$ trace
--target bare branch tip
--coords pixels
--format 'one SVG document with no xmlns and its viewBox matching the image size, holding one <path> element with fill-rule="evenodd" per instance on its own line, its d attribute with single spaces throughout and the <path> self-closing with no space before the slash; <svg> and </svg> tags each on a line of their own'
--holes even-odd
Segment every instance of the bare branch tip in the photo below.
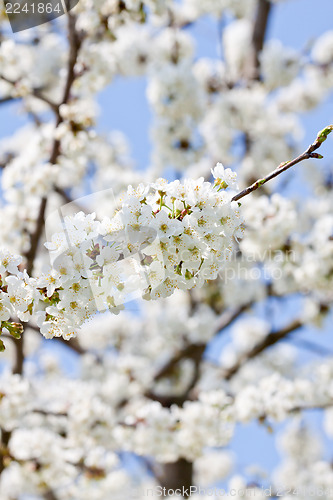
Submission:
<svg viewBox="0 0 333 500">
<path fill-rule="evenodd" d="M 317 141 L 320 143 L 324 142 L 327 138 L 330 133 L 331 133 L 333 129 L 333 125 L 328 125 L 322 130 L 318 132 L 317 137 Z"/>
</svg>

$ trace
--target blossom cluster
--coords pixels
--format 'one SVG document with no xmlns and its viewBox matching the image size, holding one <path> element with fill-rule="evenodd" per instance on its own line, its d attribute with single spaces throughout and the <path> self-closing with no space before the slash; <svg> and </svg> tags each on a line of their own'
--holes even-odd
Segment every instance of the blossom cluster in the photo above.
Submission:
<svg viewBox="0 0 333 500">
<path fill-rule="evenodd" d="M 116 314 L 135 293 L 149 300 L 169 296 L 176 289 L 188 290 L 196 286 L 201 286 L 204 280 L 215 279 L 220 269 L 231 255 L 234 242 L 242 233 L 242 220 L 238 203 L 231 201 L 233 191 L 227 192 L 227 188 L 236 186 L 236 174 L 219 164 L 212 171 L 215 180 L 213 185 L 203 179 L 168 182 L 162 179 L 147 185 L 140 184 L 136 189 L 129 187 L 120 207 L 113 216 L 95 220 L 95 214 L 86 215 L 81 211 L 73 217 L 64 217 L 63 232 L 53 234 L 52 241 L 45 244 L 52 254 L 53 266 L 49 273 L 33 279 L 18 271 L 19 259 L 7 256 L 0 262 L 3 270 L 14 271 L 18 276 L 4 277 L 8 292 L 2 292 L 3 319 L 8 320 L 12 311 L 24 322 L 35 312 L 42 334 L 48 338 L 62 335 L 65 339 L 75 335 L 75 329 L 96 312 L 111 309 Z M 11 302 L 14 306 L 13 311 L 7 306 Z M 40 307 L 41 302 L 47 307 Z"/>
</svg>

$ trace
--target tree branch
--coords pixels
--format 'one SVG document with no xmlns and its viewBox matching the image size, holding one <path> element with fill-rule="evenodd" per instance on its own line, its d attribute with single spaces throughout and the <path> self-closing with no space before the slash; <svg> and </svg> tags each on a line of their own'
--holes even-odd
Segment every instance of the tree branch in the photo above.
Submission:
<svg viewBox="0 0 333 500">
<path fill-rule="evenodd" d="M 276 332 L 272 332 L 265 337 L 261 342 L 256 345 L 248 352 L 242 355 L 231 368 L 228 368 L 224 373 L 224 380 L 230 380 L 246 362 L 254 358 L 260 354 L 266 349 L 274 345 L 286 337 L 291 333 L 295 331 L 304 326 L 302 322 L 298 320 L 294 320 L 291 324 L 284 328 Z"/>
<path fill-rule="evenodd" d="M 248 77 L 252 80 L 259 79 L 260 75 L 259 70 L 260 65 L 259 56 L 263 48 L 268 25 L 269 17 L 272 7 L 272 3 L 268 0 L 258 0 L 257 10 L 256 17 L 254 23 L 252 37 L 252 56 L 250 59 L 250 64 L 248 72 Z"/>
<path fill-rule="evenodd" d="M 61 105 L 66 103 L 69 100 L 71 87 L 75 79 L 75 66 L 82 40 L 75 28 L 76 17 L 68 11 L 68 35 L 70 47 L 66 82 L 64 90 L 62 102 L 56 108 L 57 119 L 56 124 L 56 129 L 63 121 L 59 111 Z M 30 276 L 32 273 L 34 262 L 37 251 L 40 238 L 44 227 L 47 202 L 47 198 L 43 197 L 40 204 L 35 230 L 30 236 L 30 247 L 25 256 L 27 260 L 27 271 Z M 60 141 L 55 138 L 53 145 L 52 151 L 49 162 L 54 165 L 57 161 L 60 151 Z"/>
<path fill-rule="evenodd" d="M 186 346 L 175 354 L 159 371 L 155 374 L 154 381 L 157 381 L 166 376 L 170 374 L 175 367 L 180 361 L 184 359 L 201 360 L 201 359 L 206 347 L 205 343 L 200 344 L 191 344 Z M 216 328 L 216 334 L 225 328 L 231 325 L 239 316 L 243 312 L 251 306 L 251 303 L 244 305 L 237 309 L 232 311 L 227 311 L 222 314 Z"/>
<path fill-rule="evenodd" d="M 42 91 L 46 89 L 40 88 L 35 88 L 31 89 L 31 93 L 28 95 L 31 95 L 35 97 L 49 105 L 53 110 L 53 111 L 57 112 L 59 106 L 55 103 L 53 102 L 43 95 Z M 7 102 L 23 99 L 22 98 L 26 96 L 7 96 L 0 99 L 0 104 Z M 19 83 L 19 79 L 17 82 L 9 79 L 3 75 L 0 74 L 0 79 L 13 86 L 14 87 Z"/>
<path fill-rule="evenodd" d="M 47 200 L 44 196 L 41 201 L 37 218 L 36 222 L 35 231 L 30 234 L 30 248 L 25 254 L 27 261 L 26 269 L 28 274 L 31 275 L 33 270 L 34 262 L 37 251 L 39 240 L 43 230 L 45 221 L 45 215 Z"/>
<path fill-rule="evenodd" d="M 184 359 L 190 359 L 195 360 L 201 357 L 206 347 L 206 344 L 190 344 L 179 351 L 155 374 L 154 381 L 156 382 L 170 374 L 179 362 Z"/>
<path fill-rule="evenodd" d="M 70 348 L 73 351 L 81 355 L 86 353 L 87 352 L 80 344 L 77 338 L 74 337 L 68 340 L 66 340 L 62 337 L 55 337 L 54 339 Z"/>
<path fill-rule="evenodd" d="M 54 493 L 53 490 L 49 490 L 43 495 L 45 500 L 57 500 L 57 498 Z"/>
<path fill-rule="evenodd" d="M 333 356 L 333 351 L 327 347 L 317 344 L 314 342 L 309 341 L 311 340 L 306 340 L 295 338 L 296 339 L 291 339 L 293 343 L 293 344 L 297 345 L 302 348 L 307 350 L 320 356 Z"/>
<path fill-rule="evenodd" d="M 53 108 L 56 114 L 56 128 L 62 123 L 63 119 L 60 114 L 60 106 L 68 102 L 72 85 L 76 78 L 75 71 L 75 66 L 80 48 L 82 43 L 82 37 L 77 33 L 75 28 L 76 18 L 72 13 L 68 12 L 68 28 L 69 50 L 69 54 L 67 72 L 67 76 L 62 100 L 60 104 L 54 107 L 52 103 L 49 103 Z M 29 250 L 25 251 L 27 273 L 31 275 L 33 271 L 34 263 L 38 248 L 40 239 L 45 225 L 45 216 L 47 204 L 47 198 L 43 197 L 40 202 L 39 210 L 36 221 L 35 230 L 30 235 L 30 243 Z M 16 350 L 16 363 L 14 369 L 16 373 L 22 373 L 24 358 L 24 336 L 22 335 L 21 339 L 17 341 Z M 49 163 L 56 164 L 60 151 L 60 141 L 55 138 L 53 145 Z"/>
<path fill-rule="evenodd" d="M 231 325 L 241 314 L 247 310 L 252 306 L 253 302 L 249 302 L 249 303 L 243 305 L 236 309 L 230 311 L 230 310 L 225 311 L 221 316 L 216 329 L 216 333 L 218 333 Z"/>
<path fill-rule="evenodd" d="M 6 459 L 8 456 L 8 446 L 10 439 L 11 435 L 11 431 L 7 431 L 3 429 L 0 429 L 1 431 L 0 452 L 0 476 L 6 466 Z"/>
<path fill-rule="evenodd" d="M 83 207 L 80 205 L 67 194 L 62 188 L 56 187 L 55 186 L 54 191 L 61 196 L 66 203 L 67 204 L 71 204 L 79 211 L 83 211 L 81 212 L 87 213 L 87 209 Z"/>
<path fill-rule="evenodd" d="M 57 341 L 64 344 L 68 347 L 73 351 L 79 354 L 84 354 L 87 352 L 80 344 L 77 338 L 73 337 L 68 340 L 66 340 L 62 337 L 55 337 L 51 340 L 56 341 Z M 28 322 L 27 327 L 28 327 L 37 332 L 40 333 L 40 329 L 36 326 Z M 2 337 L 9 338 L 13 339 L 13 337 L 9 335 L 3 334 Z"/>
<path fill-rule="evenodd" d="M 319 132 L 315 141 L 308 147 L 306 151 L 294 159 L 281 164 L 272 172 L 265 177 L 256 181 L 253 184 L 237 194 L 232 198 L 232 201 L 237 201 L 245 196 L 246 196 L 256 190 L 264 184 L 276 177 L 293 166 L 299 163 L 304 160 L 311 159 L 309 158 L 322 159 L 324 156 L 314 153 L 322 144 L 326 140 L 328 135 L 333 131 L 333 125 L 329 125 Z"/>
<path fill-rule="evenodd" d="M 162 406 L 169 407 L 172 405 L 182 406 L 185 401 L 189 398 L 191 393 L 200 377 L 200 364 L 207 345 L 205 342 L 201 344 L 191 344 L 186 346 L 175 354 L 155 375 L 154 380 L 156 382 L 172 373 L 177 364 L 184 359 L 192 359 L 195 365 L 195 371 L 190 384 L 182 395 L 177 396 L 171 395 L 160 395 L 152 391 L 147 391 L 145 396 L 152 400 L 160 402 Z M 252 303 L 250 303 L 240 307 L 236 310 L 232 311 L 227 311 L 221 315 L 220 321 L 218 323 L 215 334 L 231 325 L 239 316 L 243 312 L 250 307 Z"/>
<path fill-rule="evenodd" d="M 15 359 L 15 363 L 13 369 L 13 373 L 15 374 L 19 374 L 21 375 L 23 371 L 24 355 L 24 348 L 23 337 L 23 333 L 20 339 L 13 339 L 15 346 L 15 352 L 16 354 Z"/>
<path fill-rule="evenodd" d="M 18 97 L 7 96 L 5 97 L 0 98 L 0 105 L 3 104 L 10 102 L 12 102 L 20 98 Z"/>
<path fill-rule="evenodd" d="M 172 491 L 180 490 L 184 492 L 184 498 L 188 498 L 190 495 L 190 488 L 193 483 L 193 463 L 183 458 L 179 458 L 176 462 L 172 463 L 159 464 L 162 471 L 158 478 L 160 483 L 162 487 L 166 488 L 166 490 L 174 490 Z"/>
</svg>

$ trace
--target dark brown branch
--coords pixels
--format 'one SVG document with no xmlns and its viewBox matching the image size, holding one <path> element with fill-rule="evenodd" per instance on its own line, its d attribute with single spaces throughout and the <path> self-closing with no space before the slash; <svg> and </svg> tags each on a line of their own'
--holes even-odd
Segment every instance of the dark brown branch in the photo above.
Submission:
<svg viewBox="0 0 333 500">
<path fill-rule="evenodd" d="M 280 164 L 276 169 L 265 177 L 256 181 L 253 184 L 234 196 L 231 201 L 237 201 L 245 196 L 246 196 L 256 190 L 264 184 L 276 177 L 293 166 L 299 163 L 304 160 L 312 158 L 320 159 L 324 157 L 314 152 L 319 148 L 326 139 L 333 129 L 333 125 L 330 125 L 318 133 L 317 137 L 313 144 L 308 147 L 306 151 L 293 160 Z"/>
<path fill-rule="evenodd" d="M 18 97 L 7 96 L 5 97 L 0 98 L 0 105 L 3 104 L 15 101 L 20 98 Z"/>
<path fill-rule="evenodd" d="M 186 359 L 193 359 L 194 361 L 201 360 L 201 359 L 206 347 L 206 344 L 190 344 L 185 347 L 175 354 L 155 375 L 154 380 L 157 381 L 166 376 L 170 374 L 175 367 L 181 360 Z M 235 310 L 231 311 L 227 311 L 222 314 L 216 328 L 216 334 L 229 326 L 246 310 L 251 306 L 251 303 L 244 305 Z"/>
<path fill-rule="evenodd" d="M 68 413 L 66 412 L 54 412 L 46 410 L 40 409 L 35 409 L 30 411 L 32 411 L 32 412 L 40 415 L 48 417 L 48 416 L 55 417 L 68 417 Z"/>
<path fill-rule="evenodd" d="M 315 343 L 308 340 L 302 339 L 300 339 L 296 338 L 298 339 L 293 339 L 293 343 L 307 350 L 320 356 L 333 356 L 333 351 L 327 347 L 319 345 Z"/>
<path fill-rule="evenodd" d="M 201 344 L 191 344 L 185 347 L 175 354 L 155 375 L 154 380 L 156 382 L 165 377 L 171 375 L 176 366 L 184 359 L 189 359 L 193 361 L 195 366 L 195 370 L 191 382 L 182 395 L 177 396 L 173 395 L 160 395 L 152 391 L 147 391 L 145 396 L 152 400 L 160 402 L 162 406 L 169 407 L 173 405 L 182 406 L 186 400 L 192 396 L 192 392 L 200 377 L 200 366 L 206 347 L 206 342 Z M 227 311 L 221 315 L 221 317 L 216 329 L 216 334 L 229 326 L 247 309 L 251 306 L 251 303 L 239 307 L 237 310 L 231 311 Z"/>
<path fill-rule="evenodd" d="M 259 57 L 261 52 L 263 48 L 268 26 L 269 17 L 272 7 L 272 3 L 268 0 L 258 0 L 257 10 L 253 28 L 252 39 L 252 57 L 250 60 L 250 66 L 248 72 L 248 76 L 251 80 L 254 79 L 259 79 L 259 70 L 260 64 Z"/>
<path fill-rule="evenodd" d="M 152 391 L 147 391 L 144 396 L 151 400 L 159 402 L 163 407 L 168 408 L 169 408 L 174 405 L 176 406 L 180 406 L 181 407 L 189 398 L 189 397 L 186 390 L 186 395 L 161 395 Z"/>
<path fill-rule="evenodd" d="M 56 187 L 55 186 L 54 191 L 61 196 L 66 203 L 67 204 L 71 204 L 79 211 L 83 211 L 81 212 L 87 213 L 87 210 L 83 207 L 76 202 L 78 201 L 73 200 L 62 188 Z"/>
<path fill-rule="evenodd" d="M 184 498 L 188 498 L 190 495 L 190 488 L 193 483 L 193 463 L 188 461 L 181 457 L 179 460 L 173 463 L 165 463 L 159 467 L 163 470 L 159 476 L 160 485 L 167 490 L 174 490 L 172 491 L 180 490 L 184 492 Z M 162 495 L 166 497 L 168 495 Z"/>
<path fill-rule="evenodd" d="M 155 376 L 154 380 L 157 381 L 171 374 L 177 364 L 184 359 L 191 359 L 194 363 L 194 373 L 191 381 L 189 385 L 185 390 L 184 393 L 178 396 L 174 395 L 160 395 L 152 391 L 148 391 L 144 394 L 149 399 L 160 402 L 161 405 L 165 407 L 169 407 L 173 405 L 182 406 L 185 401 L 189 399 L 191 393 L 200 377 L 200 365 L 203 354 L 206 348 L 206 344 L 190 344 L 188 347 L 181 351 L 165 365 L 161 369 Z"/>
<path fill-rule="evenodd" d="M 247 310 L 252 306 L 252 302 L 243 305 L 236 309 L 232 310 L 228 310 L 224 312 L 221 316 L 216 329 L 216 333 L 218 333 L 222 330 L 230 326 L 241 314 Z"/>
<path fill-rule="evenodd" d="M 51 340 L 56 341 L 62 343 L 78 354 L 84 354 L 87 352 L 79 343 L 78 339 L 73 337 L 72 339 L 66 340 L 62 337 L 55 337 Z M 35 325 L 28 323 L 27 326 L 28 327 L 37 332 L 40 333 L 40 329 Z M 4 337 L 12 338 L 14 338 L 8 335 L 1 335 Z"/>
<path fill-rule="evenodd" d="M 332 402 L 320 405 L 310 406 L 304 405 L 296 407 L 291 408 L 289 411 L 291 413 L 305 411 L 310 411 L 323 410 L 329 408 L 331 408 L 333 405 L 333 400 L 332 398 Z"/>
<path fill-rule="evenodd" d="M 62 337 L 57 337 L 52 340 L 55 340 L 65 345 L 78 354 L 80 354 L 81 355 L 86 353 L 87 352 L 80 344 L 76 337 L 75 339 L 74 337 L 68 340 L 66 340 Z"/>
<path fill-rule="evenodd" d="M 190 359 L 194 360 L 201 359 L 203 353 L 206 347 L 206 344 L 190 344 L 181 350 L 162 367 L 155 375 L 154 380 L 157 381 L 163 378 L 172 373 L 172 372 L 175 367 L 181 360 L 186 359 Z"/>
<path fill-rule="evenodd" d="M 298 320 L 294 320 L 291 324 L 284 328 L 276 332 L 272 332 L 259 343 L 253 347 L 250 351 L 242 355 L 232 367 L 228 369 L 224 372 L 224 380 L 230 380 L 234 376 L 245 363 L 254 358 L 260 354 L 268 348 L 276 344 L 281 340 L 285 338 L 291 333 L 301 328 L 304 324 Z"/>
<path fill-rule="evenodd" d="M 6 459 L 9 455 L 8 446 L 10 440 L 11 434 L 12 433 L 1 428 L 0 454 L 0 476 L 6 466 Z"/>
<path fill-rule="evenodd" d="M 24 344 L 23 337 L 23 333 L 20 339 L 13 339 L 15 346 L 15 355 L 16 353 L 15 359 L 15 363 L 13 369 L 13 373 L 15 374 L 19 374 L 21 375 L 23 371 L 24 355 Z"/>
<path fill-rule="evenodd" d="M 297 406 L 287 409 L 288 414 L 293 414 L 308 411 L 313 411 L 324 410 L 332 407 L 333 405 L 333 398 L 332 401 L 328 403 L 321 404 L 315 405 L 305 405 Z M 258 421 L 263 424 L 264 424 L 271 420 L 271 417 L 265 413 L 258 417 Z"/>
<path fill-rule="evenodd" d="M 45 500 L 57 500 L 57 498 L 52 490 L 48 490 L 43 496 Z"/>
<path fill-rule="evenodd" d="M 80 48 L 82 43 L 82 36 L 77 32 L 75 27 L 76 21 L 76 17 L 72 13 L 68 12 L 67 14 L 68 18 L 68 35 L 70 47 L 67 76 L 62 102 L 62 104 L 66 103 L 69 99 L 71 88 L 73 84 L 76 77 L 75 72 L 75 66 Z"/>
<path fill-rule="evenodd" d="M 45 219 L 45 214 L 47 202 L 47 198 L 42 197 L 39 209 L 34 232 L 30 234 L 30 246 L 29 250 L 25 254 L 27 262 L 26 268 L 29 275 L 31 275 L 33 270 L 34 262 L 40 238 L 44 227 Z"/>
<path fill-rule="evenodd" d="M 32 95 L 42 101 L 46 103 L 53 111 L 57 111 L 58 107 L 57 104 L 52 101 L 42 94 L 41 90 L 37 89 L 33 89 L 32 91 Z"/>
<path fill-rule="evenodd" d="M 57 114 L 56 129 L 62 122 L 62 118 L 59 111 L 61 105 L 68 102 L 72 85 L 75 79 L 75 66 L 82 40 L 75 28 L 76 17 L 69 12 L 68 14 L 68 35 L 70 47 L 66 82 L 64 90 L 62 102 L 57 107 Z M 32 273 L 35 258 L 37 251 L 40 238 L 44 227 L 45 219 L 45 215 L 47 203 L 47 199 L 45 197 L 41 199 L 35 230 L 30 236 L 30 247 L 25 256 L 27 260 L 27 270 L 28 274 Z M 53 145 L 52 152 L 50 158 L 49 163 L 56 164 L 60 151 L 60 141 L 55 138 Z"/>
<path fill-rule="evenodd" d="M 33 96 L 44 102 L 54 110 L 52 111 L 58 111 L 58 105 L 50 100 L 45 96 L 43 94 L 43 88 L 33 88 L 28 96 L 29 95 Z M 7 102 L 23 99 L 23 96 L 8 96 L 0 99 L 0 104 Z M 9 79 L 3 75 L 0 74 L 0 79 L 13 86 L 14 87 L 19 83 L 19 79 L 17 82 Z"/>
<path fill-rule="evenodd" d="M 69 53 L 66 82 L 62 100 L 60 104 L 53 108 L 56 114 L 56 129 L 63 120 L 60 114 L 60 106 L 68 102 L 72 85 L 75 79 L 75 66 L 82 41 L 82 39 L 76 31 L 75 27 L 76 17 L 68 11 L 68 25 Z M 34 264 L 40 240 L 45 224 L 45 216 L 47 204 L 47 198 L 43 197 L 40 202 L 39 209 L 36 222 L 35 229 L 30 235 L 30 243 L 29 250 L 25 253 L 27 274 L 32 275 Z M 17 345 L 17 349 L 15 370 L 21 370 L 20 373 L 22 372 L 24 357 L 24 336 L 22 336 Z M 56 164 L 60 151 L 60 141 L 55 138 L 53 145 L 49 163 Z"/>
</svg>

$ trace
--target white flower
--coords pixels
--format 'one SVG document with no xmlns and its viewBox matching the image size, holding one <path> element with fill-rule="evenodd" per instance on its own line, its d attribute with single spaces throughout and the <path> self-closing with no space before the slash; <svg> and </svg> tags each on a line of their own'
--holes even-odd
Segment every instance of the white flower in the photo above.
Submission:
<svg viewBox="0 0 333 500">
<path fill-rule="evenodd" d="M 196 483 L 202 486 L 211 486 L 215 481 L 220 481 L 229 475 L 233 466 L 233 455 L 228 451 L 219 450 L 219 451 L 212 450 L 205 453 L 194 462 L 194 471 L 196 479 Z"/>
<path fill-rule="evenodd" d="M 330 64 L 333 60 L 333 31 L 327 31 L 319 37 L 316 41 L 312 50 L 312 56 L 315 61 L 320 64 Z"/>
<path fill-rule="evenodd" d="M 147 275 L 148 282 L 152 289 L 154 289 L 164 281 L 166 272 L 165 271 L 163 263 L 157 260 L 150 264 L 147 270 L 148 274 Z"/>
<path fill-rule="evenodd" d="M 153 219 L 150 226 L 157 230 L 157 236 L 161 241 L 165 241 L 169 240 L 170 236 L 176 235 L 180 235 L 183 231 L 183 225 L 179 220 L 170 218 L 167 213 L 163 209 L 156 214 L 154 221 Z"/>
<path fill-rule="evenodd" d="M 300 55 L 294 50 L 283 46 L 279 40 L 272 40 L 267 42 L 260 56 L 261 68 L 265 85 L 270 89 L 274 89 L 280 87 L 285 86 L 292 82 L 299 72 L 300 62 Z"/>
<path fill-rule="evenodd" d="M 0 275 L 5 274 L 3 273 L 8 272 L 12 274 L 18 274 L 18 267 L 22 261 L 22 257 L 15 255 L 11 254 L 8 250 L 2 249 L 0 251 Z"/>
<path fill-rule="evenodd" d="M 228 187 L 236 189 L 238 188 L 237 183 L 237 174 L 234 172 L 229 168 L 225 169 L 222 163 L 217 163 L 215 167 L 211 171 L 213 176 L 222 188 L 225 189 Z"/>
<path fill-rule="evenodd" d="M 58 253 L 59 254 L 65 251 L 68 247 L 68 240 L 65 234 L 63 233 L 54 233 L 56 234 L 52 234 L 51 241 L 52 242 L 46 242 L 44 245 L 49 251 Z"/>
<path fill-rule="evenodd" d="M 11 306 L 10 301 L 8 295 L 1 291 L 0 294 L 0 321 L 8 321 L 11 315 Z"/>
<path fill-rule="evenodd" d="M 248 351 L 252 349 L 255 345 L 260 343 L 270 332 L 270 324 L 267 322 L 258 318 L 247 318 L 237 322 L 233 329 L 232 334 L 235 345 L 240 352 Z"/>
<path fill-rule="evenodd" d="M 25 314 L 33 298 L 32 288 L 16 276 L 8 276 L 6 279 L 7 287 L 7 291 L 10 303 L 20 319 L 26 318 Z"/>
<path fill-rule="evenodd" d="M 119 256 L 119 252 L 116 250 L 114 246 L 104 246 L 100 251 L 99 255 L 97 255 L 96 260 L 99 266 L 104 266 L 104 265 L 113 263 L 117 260 Z"/>
<path fill-rule="evenodd" d="M 42 288 L 46 287 L 47 293 L 47 297 L 51 297 L 53 294 L 56 288 L 59 287 L 60 283 L 60 277 L 59 273 L 55 270 L 51 269 L 49 273 L 38 278 L 37 283 L 40 288 Z"/>
</svg>

